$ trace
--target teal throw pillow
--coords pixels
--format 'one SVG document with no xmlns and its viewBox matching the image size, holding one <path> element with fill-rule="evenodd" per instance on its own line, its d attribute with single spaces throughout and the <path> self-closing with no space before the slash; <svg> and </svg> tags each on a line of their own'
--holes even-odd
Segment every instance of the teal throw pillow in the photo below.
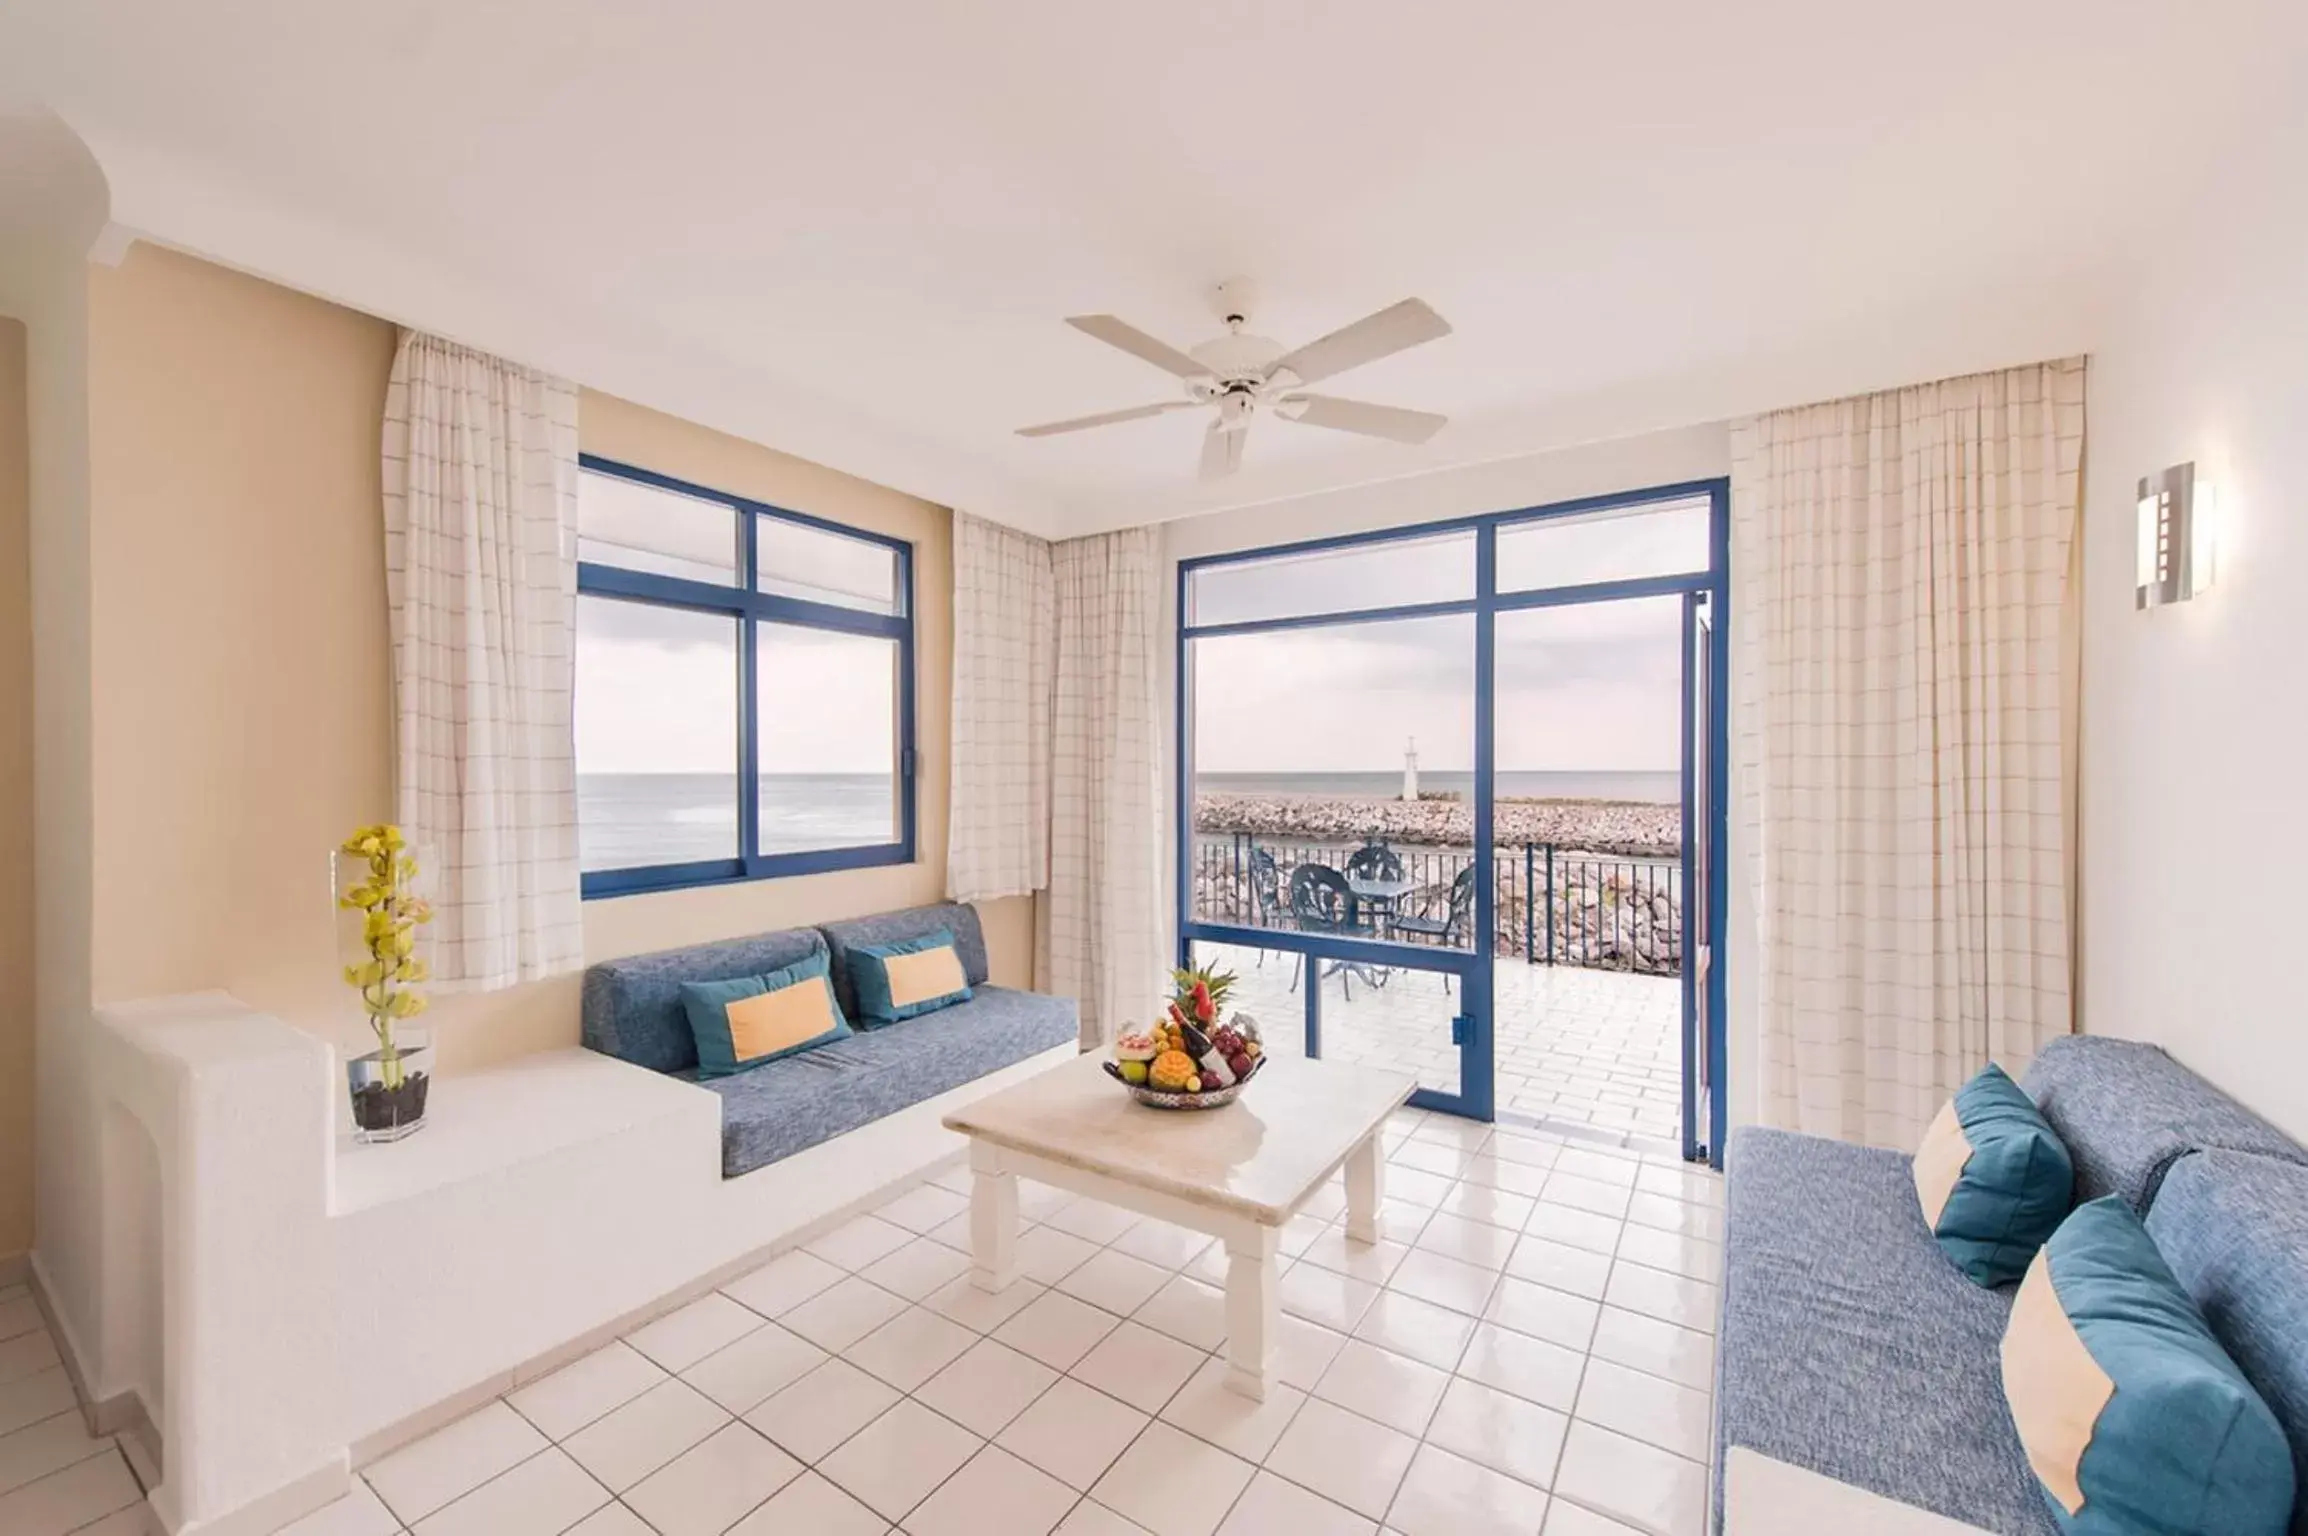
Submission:
<svg viewBox="0 0 2308 1536">
<path fill-rule="evenodd" d="M 897 1022 L 969 999 L 973 993 L 950 931 L 941 929 L 920 937 L 880 946 L 857 946 L 847 952 L 860 1020 L 870 1026 Z"/>
<path fill-rule="evenodd" d="M 2120 1197 L 2110 1196 L 2082 1205 L 2063 1223 L 2032 1263 L 2016 1297 L 2002 1347 L 2003 1381 L 2013 1423 L 2057 1526 L 2069 1536 L 2281 1536 L 2292 1519 L 2296 1474 L 2285 1434 L 2269 1407 L 2224 1349 L 2140 1221 Z"/>
<path fill-rule="evenodd" d="M 725 1077 L 853 1034 L 834 997 L 826 955 L 817 952 L 792 966 L 761 976 L 680 985 L 680 998 L 696 1044 L 700 1080 Z"/>
<path fill-rule="evenodd" d="M 2001 1068 L 1991 1063 L 1953 1096 L 1929 1128 L 1913 1162 L 1913 1175 L 1926 1225 L 1951 1260 L 1976 1284 L 1994 1288 L 2019 1280 L 2041 1244 L 2056 1230 L 2072 1204 L 2074 1175 L 2070 1153 L 2028 1095 Z"/>
</svg>

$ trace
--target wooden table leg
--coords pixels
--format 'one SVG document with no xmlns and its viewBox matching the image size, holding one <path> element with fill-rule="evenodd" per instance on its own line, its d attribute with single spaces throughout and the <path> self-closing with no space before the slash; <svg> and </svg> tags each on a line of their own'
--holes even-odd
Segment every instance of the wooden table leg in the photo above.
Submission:
<svg viewBox="0 0 2308 1536">
<path fill-rule="evenodd" d="M 1378 1216 L 1383 1204 L 1383 1152 L 1384 1126 L 1376 1130 L 1349 1155 L 1345 1167 L 1347 1209 L 1345 1229 L 1347 1237 L 1359 1243 L 1374 1244 L 1379 1240 Z"/>
<path fill-rule="evenodd" d="M 1227 1330 L 1225 1386 L 1241 1395 L 1260 1402 L 1266 1398 L 1279 1339 L 1278 1264 L 1278 1228 L 1255 1226 L 1229 1235 L 1225 1240 L 1229 1256 L 1225 1294 Z"/>
<path fill-rule="evenodd" d="M 998 1148 L 974 1140 L 969 1148 L 973 1174 L 971 1203 L 972 1283 L 979 1290 L 998 1293 L 1014 1281 L 1017 1273 L 1018 1197 L 1016 1174 L 1002 1170 Z"/>
</svg>

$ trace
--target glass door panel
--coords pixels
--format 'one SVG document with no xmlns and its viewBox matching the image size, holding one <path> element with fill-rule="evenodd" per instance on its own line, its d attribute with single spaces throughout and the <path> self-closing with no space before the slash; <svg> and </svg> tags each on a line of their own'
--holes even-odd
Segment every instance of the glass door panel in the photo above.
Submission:
<svg viewBox="0 0 2308 1536">
<path fill-rule="evenodd" d="M 1466 1006 L 1460 982 L 1448 972 L 1405 968 L 1372 968 L 1327 964 L 1318 1002 L 1317 1033 L 1323 1058 L 1413 1074 L 1422 1090 L 1456 1101 L 1464 1096 L 1460 1018 Z"/>
<path fill-rule="evenodd" d="M 1470 614 L 1206 636 L 1189 642 L 1194 833 L 1189 920 L 1286 929 L 1335 937 L 1384 939 L 1392 917 L 1418 897 L 1422 915 L 1429 893 L 1403 885 L 1416 874 L 1440 882 L 1446 908 L 1451 877 L 1471 863 L 1475 622 Z M 1471 948 L 1471 931 L 1463 922 L 1419 940 Z"/>
<path fill-rule="evenodd" d="M 1495 620 L 1495 841 L 1498 846 L 1498 956 L 1491 1017 L 1498 1110 L 1621 1139 L 1678 1144 L 1684 1129 L 1682 931 L 1684 891 L 1685 596 L 1670 595 L 1575 602 L 1501 612 Z"/>
<path fill-rule="evenodd" d="M 1466 1009 L 1462 979 L 1451 972 L 1326 959 L 1280 950 L 1196 940 L 1189 946 L 1193 965 L 1231 972 L 1235 978 L 1225 1009 L 1228 1018 L 1245 1013 L 1257 1022 L 1264 1049 L 1283 1057 L 1315 1056 L 1412 1074 L 1424 1092 L 1455 1100 L 1465 1093 L 1461 1040 L 1468 1030 L 1461 1021 Z M 1307 979 L 1310 973 L 1320 979 L 1312 999 Z"/>
<path fill-rule="evenodd" d="M 1684 903 L 1683 1151 L 1687 1160 L 1718 1155 L 1721 1127 L 1713 1123 L 1715 1065 L 1712 1048 L 1715 1030 L 1713 999 L 1714 870 L 1713 817 L 1697 813 L 1711 795 L 1716 763 L 1713 725 L 1714 617 L 1710 596 L 1694 592 L 1685 599 L 1685 823 L 1688 833 L 1683 861 Z"/>
</svg>

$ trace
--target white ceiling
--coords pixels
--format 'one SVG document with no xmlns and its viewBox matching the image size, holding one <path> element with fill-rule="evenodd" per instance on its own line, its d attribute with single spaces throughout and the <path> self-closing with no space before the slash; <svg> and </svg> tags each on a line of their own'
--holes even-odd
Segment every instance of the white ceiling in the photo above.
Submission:
<svg viewBox="0 0 2308 1536">
<path fill-rule="evenodd" d="M 118 223 L 406 322 L 425 325 L 907 490 L 1054 533 L 1301 494 L 2085 347 L 2133 252 L 2298 69 L 2302 26 L 2282 5 L 2235 0 L 1948 0 L 1926 7 L 1806 0 L 1625 4 L 1371 0 L 1236 0 L 1131 6 L 1051 0 L 889 4 L 636 4 L 629 0 L 21 0 L 0 10 L 0 82 L 42 96 L 84 135 L 109 176 Z M 1194 484 L 1199 412 L 1045 441 L 1012 436 L 1025 423 L 1170 398 L 1169 377 L 1062 326 L 1064 314 L 1109 310 L 1183 346 L 1213 333 L 1206 286 L 1243 272 L 1268 295 L 1254 327 L 1293 345 L 1408 294 L 1432 301 L 1457 334 L 1326 384 L 1334 392 L 1451 413 L 1454 425 L 1423 450 L 1262 421 L 1239 479 L 1213 492 Z"/>
</svg>

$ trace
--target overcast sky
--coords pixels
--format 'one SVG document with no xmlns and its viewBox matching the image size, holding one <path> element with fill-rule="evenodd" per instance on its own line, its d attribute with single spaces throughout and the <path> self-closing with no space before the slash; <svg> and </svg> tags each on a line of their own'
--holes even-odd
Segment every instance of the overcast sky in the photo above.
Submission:
<svg viewBox="0 0 2308 1536">
<path fill-rule="evenodd" d="M 1393 772 L 1414 736 L 1426 771 L 1473 769 L 1473 617 L 1456 616 L 1204 638 L 1194 642 L 1197 768 L 1210 773 Z M 1680 764 L 1680 597 L 1503 613 L 1498 622 L 1498 767 L 1503 770 L 1674 771 Z M 590 598 L 580 602 L 576 722 L 578 761 L 586 773 L 727 773 L 736 753 L 734 621 Z M 764 630 L 761 763 L 764 773 L 883 773 L 893 760 L 894 643 L 780 627 Z M 1309 556 L 1206 568 L 1196 575 L 1195 622 L 1220 624 L 1292 613 L 1461 599 L 1473 592 L 1473 536 L 1456 534 Z M 1500 537 L 1500 588 L 1583 582 L 1704 565 L 1704 502 L 1647 516 L 1509 530 Z"/>
<path fill-rule="evenodd" d="M 1214 773 L 1398 771 L 1407 739 L 1415 735 L 1423 770 L 1470 771 L 1473 767 L 1473 618 L 1451 617 L 1260 633 L 1195 641 L 1197 768 Z M 1502 614 L 1498 622 L 1498 767 L 1509 770 L 1672 771 L 1680 766 L 1680 598 L 1658 599 Z"/>
<path fill-rule="evenodd" d="M 735 620 L 590 597 L 579 601 L 575 720 L 576 759 L 585 773 L 729 773 L 737 753 L 736 630 Z M 779 626 L 763 626 L 760 761 L 763 773 L 889 773 L 893 767 L 896 646 L 892 641 Z"/>
</svg>

